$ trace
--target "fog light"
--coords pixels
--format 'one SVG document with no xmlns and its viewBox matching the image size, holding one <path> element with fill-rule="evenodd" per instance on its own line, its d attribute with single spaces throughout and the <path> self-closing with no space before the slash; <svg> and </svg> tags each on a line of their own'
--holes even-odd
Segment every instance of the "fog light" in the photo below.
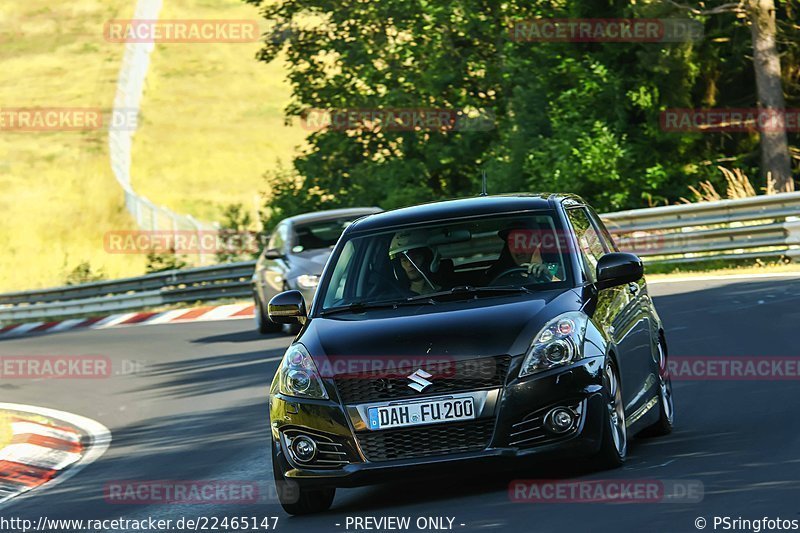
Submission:
<svg viewBox="0 0 800 533">
<path fill-rule="evenodd" d="M 291 447 L 296 459 L 302 462 L 309 462 L 313 460 L 316 454 L 317 449 L 316 444 L 311 438 L 304 436 L 299 436 L 292 441 Z"/>
<path fill-rule="evenodd" d="M 570 409 L 562 407 L 558 407 L 550 411 L 545 418 L 545 423 L 548 429 L 554 433 L 562 434 L 570 430 L 573 426 L 577 418 L 576 413 Z"/>
</svg>

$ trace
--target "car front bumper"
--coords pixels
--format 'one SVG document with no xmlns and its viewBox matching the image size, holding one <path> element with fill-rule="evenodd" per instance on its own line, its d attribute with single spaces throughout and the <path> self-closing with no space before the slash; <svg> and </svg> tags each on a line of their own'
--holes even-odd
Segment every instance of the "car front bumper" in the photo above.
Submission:
<svg viewBox="0 0 800 533">
<path fill-rule="evenodd" d="M 353 423 L 353 408 L 343 408 L 337 401 L 305 400 L 273 394 L 270 401 L 270 407 L 274 468 L 282 473 L 285 479 L 298 481 L 304 486 L 326 486 L 349 487 L 366 485 L 391 479 L 402 479 L 425 472 L 464 466 L 503 469 L 527 458 L 550 456 L 589 456 L 598 450 L 603 436 L 606 404 L 602 383 L 603 356 L 581 360 L 568 367 L 549 371 L 523 379 L 510 379 L 503 389 L 498 389 L 482 421 L 493 426 L 487 447 L 463 452 L 374 460 L 365 453 L 358 436 L 369 432 Z M 347 451 L 349 463 L 336 468 L 320 468 L 301 464 L 289 454 L 282 432 L 307 431 L 327 436 L 336 441 Z M 571 431 L 559 437 L 544 430 L 530 429 L 525 420 L 533 420 L 555 406 L 578 405 L 579 419 Z M 530 442 L 523 442 L 526 429 L 537 436 Z M 516 375 L 519 365 L 513 364 L 509 375 Z M 435 425 L 445 428 L 448 423 Z"/>
</svg>

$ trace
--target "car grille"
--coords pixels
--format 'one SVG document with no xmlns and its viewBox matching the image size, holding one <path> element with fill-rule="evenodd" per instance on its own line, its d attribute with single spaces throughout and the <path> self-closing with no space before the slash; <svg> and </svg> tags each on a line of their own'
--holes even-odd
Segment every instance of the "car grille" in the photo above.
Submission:
<svg viewBox="0 0 800 533">
<path fill-rule="evenodd" d="M 427 379 L 434 383 L 420 392 L 409 387 L 408 376 L 421 367 L 411 367 L 395 370 L 390 374 L 386 372 L 369 372 L 343 377 L 335 377 L 334 381 L 343 404 L 354 404 L 440 394 L 463 392 L 489 388 L 496 388 L 504 385 L 511 360 L 509 356 L 495 357 L 433 364 L 421 368 L 433 376 Z"/>
<path fill-rule="evenodd" d="M 365 457 L 370 461 L 385 461 L 397 459 L 405 459 L 483 450 L 489 445 L 494 427 L 494 418 L 455 424 L 448 424 L 360 433 L 356 435 Z"/>
<path fill-rule="evenodd" d="M 572 436 L 577 430 L 577 426 L 564 434 L 553 434 L 544 427 L 544 416 L 557 405 L 553 405 L 537 411 L 527 416 L 520 422 L 513 425 L 509 437 L 509 445 L 513 447 L 522 448 L 527 448 L 546 444 Z M 574 410 L 578 410 L 581 403 L 580 399 L 575 401 L 567 403 L 563 405 Z"/>
</svg>

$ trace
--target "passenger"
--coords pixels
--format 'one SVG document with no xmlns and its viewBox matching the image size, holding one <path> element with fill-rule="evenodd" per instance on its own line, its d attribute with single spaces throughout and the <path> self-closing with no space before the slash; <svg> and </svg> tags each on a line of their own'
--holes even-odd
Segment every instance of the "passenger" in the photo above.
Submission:
<svg viewBox="0 0 800 533">
<path fill-rule="evenodd" d="M 437 268 L 436 253 L 428 246 L 423 236 L 405 232 L 396 234 L 392 240 L 389 255 L 395 270 L 395 277 L 414 295 L 420 295 L 441 290 L 440 286 L 432 280 L 432 272 Z"/>
</svg>

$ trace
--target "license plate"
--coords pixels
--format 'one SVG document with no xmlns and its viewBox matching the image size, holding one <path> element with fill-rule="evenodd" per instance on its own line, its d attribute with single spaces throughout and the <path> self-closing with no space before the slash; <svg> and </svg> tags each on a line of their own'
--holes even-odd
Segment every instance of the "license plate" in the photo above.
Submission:
<svg viewBox="0 0 800 533">
<path fill-rule="evenodd" d="M 476 419 L 473 397 L 455 397 L 444 399 L 368 408 L 369 424 L 369 429 L 374 430 L 400 427 L 432 424 L 466 420 Z"/>
</svg>

